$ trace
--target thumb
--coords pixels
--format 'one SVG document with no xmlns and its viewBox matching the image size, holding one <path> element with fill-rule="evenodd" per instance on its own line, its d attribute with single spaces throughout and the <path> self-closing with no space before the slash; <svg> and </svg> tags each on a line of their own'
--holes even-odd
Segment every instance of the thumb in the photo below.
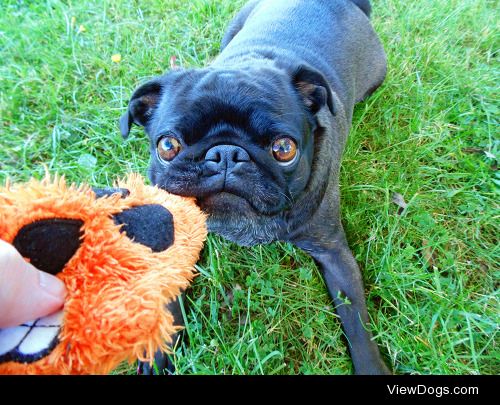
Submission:
<svg viewBox="0 0 500 405">
<path fill-rule="evenodd" d="M 64 283 L 53 275 L 40 271 L 30 264 L 26 262 L 16 249 L 6 242 L 0 240 L 0 328 L 15 326 L 50 314 L 62 307 L 66 292 Z"/>
</svg>

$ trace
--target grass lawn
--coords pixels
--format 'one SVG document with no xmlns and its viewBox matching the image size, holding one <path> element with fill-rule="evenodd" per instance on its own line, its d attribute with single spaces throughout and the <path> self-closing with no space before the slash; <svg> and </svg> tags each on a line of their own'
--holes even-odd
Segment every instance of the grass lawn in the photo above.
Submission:
<svg viewBox="0 0 500 405">
<path fill-rule="evenodd" d="M 497 0 L 382 0 L 374 2 L 373 22 L 388 53 L 389 69 L 385 84 L 371 98 L 357 106 L 342 169 L 343 219 L 350 244 L 362 269 L 375 338 L 387 361 L 396 373 L 423 374 L 496 374 L 500 373 L 498 283 L 499 246 L 498 241 L 500 143 L 497 133 L 498 104 L 495 99 L 498 75 L 499 17 Z M 136 127 L 127 141 L 121 139 L 117 123 L 135 86 L 168 69 L 171 55 L 184 67 L 204 67 L 216 54 L 225 26 L 244 0 L 117 0 L 111 1 L 1 0 L 0 23 L 0 183 L 8 177 L 17 181 L 43 176 L 45 166 L 75 182 L 87 181 L 94 185 L 111 185 L 114 179 L 132 170 L 145 174 L 148 163 L 148 143 L 142 131 Z M 311 259 L 293 246 L 281 243 L 246 249 L 211 235 L 198 266 L 200 273 L 188 295 L 185 313 L 189 342 L 176 349 L 175 361 L 178 374 L 345 374 L 353 371 L 339 323 L 319 273 Z M 398 192 L 408 204 L 403 211 L 391 199 Z M 135 366 L 125 365 L 116 372 L 133 374 Z M 121 54 L 120 62 L 111 61 L 114 54 Z"/>
</svg>

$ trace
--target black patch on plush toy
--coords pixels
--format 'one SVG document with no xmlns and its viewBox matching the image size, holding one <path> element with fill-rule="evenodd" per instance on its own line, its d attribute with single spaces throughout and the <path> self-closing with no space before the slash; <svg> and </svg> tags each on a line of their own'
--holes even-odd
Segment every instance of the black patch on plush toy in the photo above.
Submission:
<svg viewBox="0 0 500 405">
<path fill-rule="evenodd" d="M 136 242 L 140 243 L 149 247 L 155 252 L 160 252 L 170 247 L 174 241 L 174 229 L 173 216 L 167 209 L 160 205 L 156 204 L 150 204 L 146 205 L 138 206 L 123 211 L 113 216 L 116 225 L 124 224 L 120 231 L 125 232 L 128 237 Z"/>
<path fill-rule="evenodd" d="M 35 221 L 21 228 L 14 240 L 13 244 L 23 257 L 30 259 L 30 263 L 40 270 L 55 275 L 62 271 L 67 262 L 71 259 L 80 246 L 83 235 L 81 228 L 83 225 L 83 220 L 52 218 Z"/>
</svg>

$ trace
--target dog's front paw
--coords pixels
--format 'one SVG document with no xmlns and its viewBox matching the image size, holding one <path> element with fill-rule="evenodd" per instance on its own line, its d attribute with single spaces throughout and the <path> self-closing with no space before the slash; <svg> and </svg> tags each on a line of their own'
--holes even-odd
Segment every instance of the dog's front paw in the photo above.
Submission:
<svg viewBox="0 0 500 405">
<path fill-rule="evenodd" d="M 380 362 L 368 364 L 363 365 L 356 368 L 355 369 L 355 374 L 358 375 L 391 375 L 393 374 L 389 368 L 381 361 Z"/>
<path fill-rule="evenodd" d="M 160 351 L 155 353 L 154 363 L 138 361 L 137 373 L 139 375 L 172 375 L 175 371 L 175 367 L 169 355 Z"/>
</svg>

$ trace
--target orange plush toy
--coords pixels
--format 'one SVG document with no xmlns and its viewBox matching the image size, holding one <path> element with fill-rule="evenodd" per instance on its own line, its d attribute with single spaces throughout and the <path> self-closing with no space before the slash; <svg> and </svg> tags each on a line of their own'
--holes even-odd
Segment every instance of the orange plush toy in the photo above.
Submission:
<svg viewBox="0 0 500 405">
<path fill-rule="evenodd" d="M 166 343 L 178 328 L 173 325 L 173 318 L 164 307 L 186 289 L 194 276 L 194 267 L 206 236 L 205 218 L 192 199 L 169 194 L 157 188 L 145 185 L 138 175 L 129 175 L 127 179 L 118 183 L 118 189 L 93 190 L 87 186 L 68 186 L 63 179 L 48 179 L 0 188 L 0 238 L 14 245 L 20 253 L 38 269 L 57 275 L 66 285 L 67 297 L 63 309 L 58 313 L 12 328 L 0 330 L 0 374 L 107 374 L 125 360 L 152 361 L 157 350 L 169 351 Z"/>
</svg>

